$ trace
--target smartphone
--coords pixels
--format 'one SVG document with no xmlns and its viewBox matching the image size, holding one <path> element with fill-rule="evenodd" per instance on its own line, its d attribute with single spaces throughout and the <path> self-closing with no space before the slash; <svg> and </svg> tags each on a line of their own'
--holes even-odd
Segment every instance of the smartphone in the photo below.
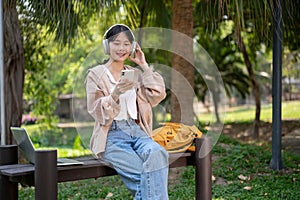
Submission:
<svg viewBox="0 0 300 200">
<path fill-rule="evenodd" d="M 134 79 L 134 70 L 122 70 L 121 73 L 122 79 L 127 79 L 131 81 L 135 80 Z"/>
</svg>

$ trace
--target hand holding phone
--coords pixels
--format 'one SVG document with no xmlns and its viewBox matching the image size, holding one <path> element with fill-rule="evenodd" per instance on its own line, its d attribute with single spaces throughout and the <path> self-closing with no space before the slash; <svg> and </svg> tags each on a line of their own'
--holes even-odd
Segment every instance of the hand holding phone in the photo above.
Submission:
<svg viewBox="0 0 300 200">
<path fill-rule="evenodd" d="M 134 70 L 122 70 L 121 72 L 121 76 L 122 78 L 120 79 L 127 79 L 131 81 L 135 80 L 134 79 Z"/>
</svg>

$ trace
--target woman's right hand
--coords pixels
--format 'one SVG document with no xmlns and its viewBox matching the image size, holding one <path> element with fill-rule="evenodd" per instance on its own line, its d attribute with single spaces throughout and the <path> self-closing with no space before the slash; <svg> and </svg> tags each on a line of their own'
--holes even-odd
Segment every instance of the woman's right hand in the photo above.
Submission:
<svg viewBox="0 0 300 200">
<path fill-rule="evenodd" d="M 127 79 L 123 79 L 121 78 L 119 82 L 116 85 L 111 95 L 112 95 L 113 99 L 116 101 L 118 100 L 119 96 L 129 90 L 134 86 L 134 82 Z"/>
</svg>

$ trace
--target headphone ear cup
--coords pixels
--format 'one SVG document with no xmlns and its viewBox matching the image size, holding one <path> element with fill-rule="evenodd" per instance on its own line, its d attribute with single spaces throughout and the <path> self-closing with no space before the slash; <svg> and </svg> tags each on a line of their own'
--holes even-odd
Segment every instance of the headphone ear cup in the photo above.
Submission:
<svg viewBox="0 0 300 200">
<path fill-rule="evenodd" d="M 109 55 L 110 49 L 109 51 L 109 47 L 108 40 L 106 39 L 102 41 L 103 49 L 105 54 L 108 55 Z"/>
<path fill-rule="evenodd" d="M 132 46 L 131 52 L 131 56 L 135 56 L 134 55 L 136 49 L 136 45 L 137 45 L 135 41 L 133 41 Z"/>
</svg>

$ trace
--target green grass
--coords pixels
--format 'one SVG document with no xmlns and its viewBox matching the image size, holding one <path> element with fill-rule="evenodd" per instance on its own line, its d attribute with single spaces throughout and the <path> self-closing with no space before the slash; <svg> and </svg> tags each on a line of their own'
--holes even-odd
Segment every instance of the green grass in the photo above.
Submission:
<svg viewBox="0 0 300 200">
<path fill-rule="evenodd" d="M 252 199 L 262 199 L 267 200 L 282 199 L 297 200 L 300 196 L 300 157 L 283 150 L 283 161 L 285 169 L 282 171 L 274 171 L 269 168 L 269 164 L 271 157 L 271 151 L 270 146 L 266 145 L 262 146 L 258 146 L 251 144 L 246 144 L 232 139 L 227 136 L 221 136 L 217 144 L 213 149 L 213 175 L 216 179 L 213 183 L 213 199 Z M 106 177 L 95 179 L 91 179 L 65 183 L 59 183 L 58 189 L 59 191 L 59 199 L 110 199 L 114 200 L 123 199 L 131 199 L 130 195 L 118 176 Z M 194 167 L 189 167 L 182 168 L 183 172 L 178 178 L 175 184 L 169 185 L 169 190 L 170 200 L 187 200 L 194 199 L 195 194 L 194 189 L 195 182 L 194 177 Z M 22 188 L 19 193 L 20 199 L 34 199 L 34 192 L 33 188 Z"/>
<path fill-rule="evenodd" d="M 34 145 L 37 150 L 42 149 L 57 149 L 58 157 L 75 157 L 87 155 L 90 155 L 91 153 L 88 147 L 88 138 L 86 135 L 90 136 L 92 131 L 92 127 L 87 127 L 80 129 L 80 134 L 75 127 L 61 128 L 52 129 L 51 131 L 47 129 L 40 125 L 28 125 L 24 126 L 29 134 L 32 141 L 33 141 Z"/>
<path fill-rule="evenodd" d="M 270 144 L 266 143 L 262 145 L 248 144 L 233 139 L 226 136 L 222 135 L 213 149 L 213 175 L 216 179 L 213 183 L 213 199 L 220 200 L 231 199 L 229 200 L 242 199 L 285 199 L 298 200 L 300 196 L 300 157 L 292 154 L 287 151 L 283 151 L 282 156 L 284 167 L 284 171 L 274 171 L 269 168 L 269 164 L 272 156 Z M 83 180 L 74 182 L 60 183 L 58 187 L 59 193 L 59 199 L 110 199 L 114 200 L 125 199 L 132 199 L 129 193 L 118 176 L 113 176 L 96 179 Z M 59 157 L 69 157 L 85 155 L 91 153 L 78 140 L 78 131 L 74 128 L 68 128 L 58 129 L 51 133 L 43 131 L 37 125 L 26 126 L 37 148 L 57 148 Z M 194 199 L 195 194 L 194 189 L 195 184 L 193 167 L 185 167 L 181 176 L 178 177 L 178 180 L 169 185 L 169 190 L 170 200 L 187 200 Z M 255 110 L 255 107 L 239 107 L 237 108 L 232 108 L 231 111 L 226 113 L 226 117 L 224 123 L 252 123 Z M 295 102 L 283 102 L 282 107 L 282 113 L 283 119 L 300 119 L 300 112 L 297 111 L 300 106 L 300 101 Z M 21 187 L 18 198 L 23 199 L 34 199 L 34 188 Z M 270 104 L 262 106 L 261 121 L 271 121 L 272 108 Z M 86 145 L 88 140 L 88 136 L 91 132 L 91 127 L 80 129 L 80 135 Z M 200 119 L 205 121 L 211 118 L 211 114 L 203 113 Z"/>
<path fill-rule="evenodd" d="M 223 113 L 219 113 L 224 115 L 222 115 L 223 123 L 226 124 L 236 122 L 252 122 L 255 116 L 255 106 L 243 106 L 241 107 L 237 107 L 229 109 Z M 299 110 L 300 106 L 300 101 L 288 101 L 282 103 L 282 119 L 300 119 L 300 114 Z M 261 114 L 260 119 L 263 121 L 271 122 L 272 120 L 272 105 L 270 104 L 265 104 L 267 105 L 262 105 L 261 110 Z M 215 118 L 213 113 L 209 113 L 205 112 L 205 113 L 200 114 L 199 118 L 201 122 L 207 123 L 209 122 L 213 122 Z"/>
<path fill-rule="evenodd" d="M 269 146 L 258 146 L 242 143 L 222 135 L 217 144 L 213 150 L 214 161 L 213 162 L 213 174 L 216 180 L 214 181 L 213 188 L 213 199 L 272 199 L 299 199 L 300 195 L 300 157 L 289 153 L 290 152 L 283 152 L 283 160 L 285 168 L 283 171 L 274 171 L 269 168 L 269 164 L 271 157 L 271 150 Z M 192 169 L 186 169 L 183 178 L 186 183 L 186 187 L 192 187 L 194 183 L 194 173 Z"/>
</svg>

